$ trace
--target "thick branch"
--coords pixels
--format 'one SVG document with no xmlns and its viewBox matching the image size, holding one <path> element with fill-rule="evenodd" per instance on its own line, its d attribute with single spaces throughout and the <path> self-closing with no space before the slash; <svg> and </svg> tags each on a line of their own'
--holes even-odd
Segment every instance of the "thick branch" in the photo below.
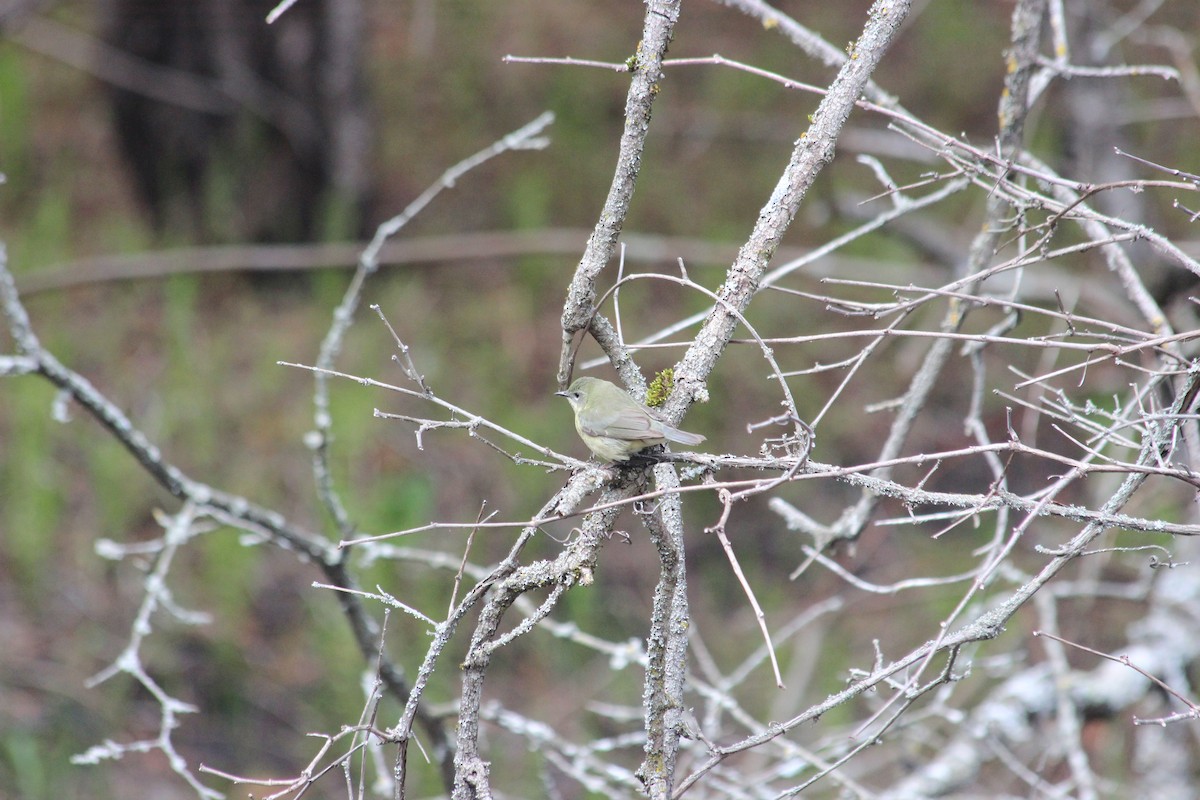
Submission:
<svg viewBox="0 0 1200 800">
<path fill-rule="evenodd" d="M 500 625 L 507 610 L 523 593 L 549 586 L 563 589 L 591 583 L 599 550 L 607 540 L 620 508 L 614 507 L 586 516 L 579 536 L 552 561 L 543 560 L 515 570 L 494 584 L 482 609 L 463 666 L 463 685 L 460 703 L 453 800 L 477 800 L 491 796 L 488 774 L 490 765 L 482 756 L 479 745 L 483 685 L 492 654 L 498 642 Z M 634 488 L 630 485 L 607 490 L 604 500 L 614 500 Z"/>
<path fill-rule="evenodd" d="M 643 694 L 643 706 L 647 737 L 645 748 L 646 757 L 638 773 L 650 798 L 669 798 L 674 782 L 674 773 L 684 710 L 684 689 L 686 684 L 688 633 L 690 627 L 680 494 L 672 493 L 662 499 L 656 514 L 648 514 L 643 517 L 660 558 L 660 577 L 654 594 L 650 633 L 647 642 L 648 661 Z M 655 469 L 657 489 L 669 491 L 680 486 L 677 471 L 670 465 L 660 464 Z"/>
<path fill-rule="evenodd" d="M 718 294 L 720 298 L 675 372 L 676 388 L 665 408 L 668 420 L 677 425 L 689 406 L 702 396 L 702 388 L 735 331 L 740 313 L 744 312 L 759 287 L 759 282 L 809 189 L 822 169 L 833 160 L 838 135 L 911 7 L 909 0 L 880 0 L 871 7 L 868 23 L 813 117 L 812 124 L 797 142 L 790 160 L 766 205 L 762 209 L 747 242 L 743 245 Z"/>
<path fill-rule="evenodd" d="M 679 13 L 679 0 L 649 0 L 644 20 L 642 39 L 633 58 L 633 75 L 626 100 L 625 121 L 615 173 L 602 211 L 568 289 L 562 317 L 563 340 L 558 375 L 559 385 L 564 388 L 570 379 L 574 336 L 595 319 L 596 278 L 612 257 L 626 218 L 640 168 L 645 139 L 648 132 L 652 106 L 662 79 L 662 65 Z M 614 363 L 628 380 L 623 363 Z"/>
</svg>

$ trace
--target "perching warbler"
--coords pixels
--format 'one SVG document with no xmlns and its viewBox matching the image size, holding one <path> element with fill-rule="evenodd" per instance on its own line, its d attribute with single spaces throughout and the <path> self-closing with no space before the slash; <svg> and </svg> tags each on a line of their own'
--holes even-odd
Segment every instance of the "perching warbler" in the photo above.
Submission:
<svg viewBox="0 0 1200 800">
<path fill-rule="evenodd" d="M 667 440 L 687 445 L 696 445 L 704 441 L 705 436 L 676 429 L 656 418 L 641 404 L 635 400 L 624 390 L 610 382 L 590 377 L 583 377 L 575 380 L 567 390 L 555 394 L 566 398 L 574 411 L 576 428 L 582 440 L 595 455 L 609 462 L 624 462 L 643 449 L 663 443 Z"/>
</svg>

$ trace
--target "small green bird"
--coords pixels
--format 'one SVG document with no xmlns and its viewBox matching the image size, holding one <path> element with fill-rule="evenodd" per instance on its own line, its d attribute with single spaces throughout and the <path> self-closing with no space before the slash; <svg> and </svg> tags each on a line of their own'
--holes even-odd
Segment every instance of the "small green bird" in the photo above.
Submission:
<svg viewBox="0 0 1200 800">
<path fill-rule="evenodd" d="M 661 444 L 668 440 L 682 444 L 694 446 L 704 441 L 705 436 L 676 429 L 654 417 L 649 410 L 618 386 L 597 378 L 583 377 L 575 380 L 567 390 L 555 394 L 566 398 L 574 411 L 576 428 L 581 439 L 596 456 L 608 462 L 625 462 L 643 449 Z"/>
</svg>

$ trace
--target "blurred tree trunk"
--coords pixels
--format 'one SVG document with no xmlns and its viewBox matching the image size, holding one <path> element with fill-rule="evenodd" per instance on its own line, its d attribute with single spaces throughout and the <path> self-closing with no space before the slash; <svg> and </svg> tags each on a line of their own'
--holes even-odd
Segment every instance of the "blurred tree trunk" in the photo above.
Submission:
<svg viewBox="0 0 1200 800">
<path fill-rule="evenodd" d="M 304 0 L 269 27 L 264 20 L 274 0 L 103 0 L 103 38 L 136 59 L 132 67 L 154 75 L 188 79 L 208 87 L 205 103 L 182 95 L 170 103 L 124 87 L 112 89 L 110 94 L 119 147 L 130 167 L 137 190 L 159 232 L 185 231 L 200 241 L 290 241 L 359 233 L 366 224 L 372 195 L 370 114 L 362 65 L 364 45 L 364 10 L 362 0 Z"/>
</svg>

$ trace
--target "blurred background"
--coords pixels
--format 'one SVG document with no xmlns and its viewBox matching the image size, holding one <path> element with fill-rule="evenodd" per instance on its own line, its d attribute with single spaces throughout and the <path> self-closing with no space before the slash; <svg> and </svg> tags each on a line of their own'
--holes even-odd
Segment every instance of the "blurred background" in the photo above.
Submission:
<svg viewBox="0 0 1200 800">
<path fill-rule="evenodd" d="M 612 179 L 628 76 L 590 67 L 503 63 L 505 54 L 625 62 L 640 38 L 641 2 L 303 0 L 270 27 L 262 0 L 6 0 L 0 11 L 0 235 L 42 342 L 127 412 L 170 459 L 194 477 L 276 509 L 313 530 L 332 530 L 316 501 L 304 433 L 312 427 L 312 377 L 276 361 L 312 362 L 363 240 L 453 164 L 548 109 L 556 113 L 549 150 L 506 154 L 471 173 L 403 230 L 401 241 L 414 247 L 375 276 L 363 299 L 381 306 L 438 394 L 542 443 L 583 458 L 566 406 L 554 397 L 563 293 Z M 121 652 L 142 588 L 138 564 L 105 562 L 94 549 L 101 537 L 127 542 L 159 536 L 152 511 L 176 506 L 92 420 L 53 421 L 54 389 L 33 377 L 0 383 L 0 747 L 0 798 L 193 797 L 157 755 L 94 768 L 68 766 L 68 757 L 108 737 L 124 740 L 156 730 L 158 707 L 121 678 L 91 690 L 83 683 Z M 172 577 L 177 602 L 213 613 L 213 625 L 188 629 L 162 621 L 146 654 L 159 681 L 199 708 L 175 735 L 187 758 L 245 774 L 295 774 L 313 752 L 303 734 L 357 720 L 362 664 L 334 601 L 309 585 L 317 575 L 286 552 L 243 546 L 235 532 L 219 529 L 187 548 Z M 673 273 L 682 254 L 693 279 L 714 288 L 771 190 L 818 99 L 732 69 L 705 64 L 667 70 L 625 238 L 634 268 Z M 371 411 L 417 408 L 382 391 L 333 384 L 335 478 L 361 531 L 378 534 L 443 519 L 474 519 L 482 499 L 504 519 L 527 519 L 563 479 L 512 464 L 464 436 L 437 431 L 419 451 L 409 426 L 374 419 Z M 1200 172 L 1197 88 L 1150 78 L 1099 81 L 1061 81 L 1033 114 L 1026 141 L 1061 172 L 1091 182 L 1146 174 L 1112 147 L 1179 169 Z M 874 78 L 921 119 L 990 150 L 1012 4 L 951 0 L 920 5 Z M 856 115 L 784 244 L 789 255 L 824 243 L 867 215 L 857 203 L 880 189 L 859 153 L 892 158 L 897 181 L 913 180 L 940 165 L 867 114 Z M 940 283 L 975 232 L 984 196 L 923 216 L 924 226 L 855 243 L 797 280 L 815 291 L 819 274 Z M 1106 47 L 1101 35 L 1135 3 L 1090 3 L 1071 20 L 1077 63 L 1166 63 L 1195 77 L 1195 4 L 1168 0 L 1133 34 Z M 671 57 L 721 55 L 822 86 L 833 74 L 763 25 L 715 3 L 685 4 Z M 606 549 L 595 590 L 568 596 L 567 616 L 614 638 L 643 635 L 657 564 L 636 520 L 622 518 L 633 541 Z M 825 572 L 800 585 L 786 580 L 804 555 L 762 498 L 739 508 L 734 538 L 749 576 L 769 610 L 819 600 L 838 583 Z M 701 634 L 711 622 L 732 645 L 731 664 L 759 644 L 754 619 L 715 541 L 700 531 L 717 513 L 714 499 L 699 495 L 691 507 L 692 596 Z M 742 390 L 765 382 L 761 358 L 733 349 L 713 376 L 711 403 L 695 408 L 683 427 L 705 433 L 715 452 L 755 452 L 746 424 L 777 412 L 771 393 Z M 973 547 L 868 532 L 845 562 L 874 581 L 927 572 Z M 561 649 L 498 667 L 488 688 L 533 716 L 555 717 L 557 677 L 588 663 Z M 622 295 L 626 338 L 634 339 L 705 305 L 676 287 L 645 281 Z M 350 332 L 338 369 L 401 383 L 388 331 L 368 312 Z M 888 419 L 832 414 L 818 432 L 821 461 L 871 458 Z M 858 36 L 868 2 L 778 4 L 838 47 Z M 403 600 L 426 610 L 445 607 L 448 579 L 422 568 L 374 565 L 362 584 L 403 585 Z M 796 330 L 798 308 L 816 329 L 851 325 L 816 303 L 765 297 L 753 307 L 761 330 Z M 1166 197 L 1143 194 L 1113 210 L 1175 235 L 1188 225 Z M 854 402 L 888 399 L 903 387 L 924 346 L 897 346 L 894 373 L 876 373 Z M 819 519 L 852 493 L 833 484 L 797 488 L 788 496 Z M 412 669 L 425 650 L 421 626 L 397 619 L 391 638 L 399 662 Z M 1167 306 L 1189 285 L 1143 252 L 1149 285 Z M 796 381 L 803 414 L 818 411 L 840 376 L 826 374 Z M 929 417 L 912 446 L 950 446 L 963 435 Z M 512 535 L 489 532 L 474 544 L 473 559 L 484 564 L 506 552 Z M 792 369 L 840 356 L 833 345 L 788 351 Z M 920 637 L 946 607 L 926 607 L 893 634 Z M 842 665 L 852 628 L 826 639 L 817 660 Z M 891 598 L 858 608 L 863 632 L 897 611 Z M 636 705 L 639 677 L 593 667 L 592 683 L 625 682 Z M 679 349 L 639 355 L 645 375 L 673 364 Z M 815 665 L 812 692 L 820 697 L 845 676 Z M 413 543 L 461 553 L 460 536 Z M 457 688 L 449 673 L 430 699 L 450 702 Z M 510 768 L 518 773 L 531 755 L 514 750 Z M 548 536 L 529 555 L 556 552 Z M 438 791 L 431 772 L 420 790 Z"/>
</svg>

